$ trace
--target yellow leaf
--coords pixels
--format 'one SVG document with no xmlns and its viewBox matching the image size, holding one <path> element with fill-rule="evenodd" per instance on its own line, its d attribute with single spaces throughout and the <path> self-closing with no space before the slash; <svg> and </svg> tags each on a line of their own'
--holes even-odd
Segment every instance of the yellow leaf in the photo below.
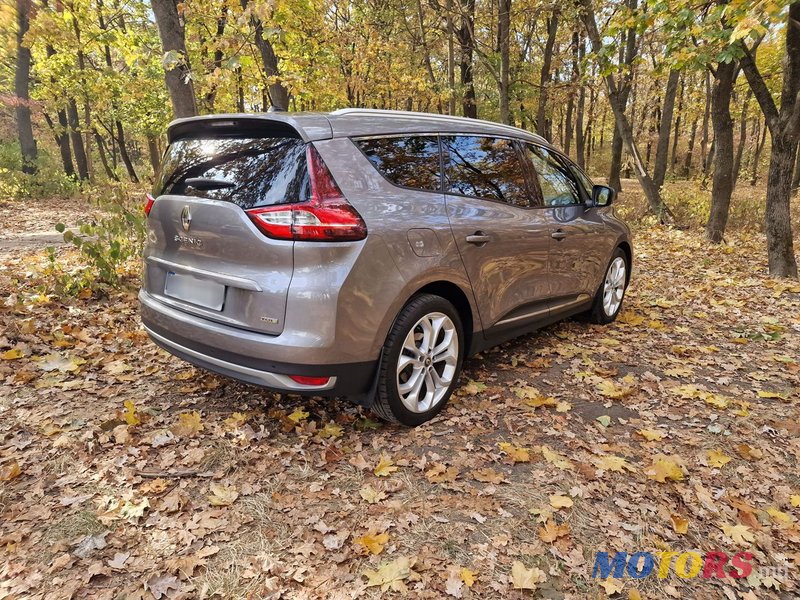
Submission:
<svg viewBox="0 0 800 600">
<path fill-rule="evenodd" d="M 605 455 L 603 456 L 593 458 L 594 464 L 600 469 L 609 471 L 622 472 L 626 469 L 632 473 L 635 469 L 629 464 L 625 458 L 611 455 Z"/>
<path fill-rule="evenodd" d="M 551 495 L 549 498 L 550 504 L 552 507 L 557 509 L 564 508 L 568 508 L 572 507 L 574 503 L 572 499 L 566 496 L 560 495 Z"/>
<path fill-rule="evenodd" d="M 469 380 L 467 384 L 461 388 L 460 392 L 463 392 L 464 394 L 473 396 L 478 394 L 481 392 L 486 390 L 486 386 L 484 383 L 471 380 Z"/>
<path fill-rule="evenodd" d="M 537 588 L 537 584 L 546 581 L 546 576 L 544 572 L 536 567 L 528 568 L 520 561 L 515 561 L 512 565 L 511 575 L 512 585 L 514 589 L 521 589 L 534 590 Z"/>
<path fill-rule="evenodd" d="M 385 477 L 398 470 L 398 467 L 394 465 L 393 461 L 386 455 L 382 455 L 378 464 L 374 470 L 374 474 L 379 477 Z"/>
<path fill-rule="evenodd" d="M 706 453 L 708 465 L 714 468 L 720 468 L 732 460 L 731 457 L 718 450 L 710 450 Z"/>
<path fill-rule="evenodd" d="M 766 391 L 758 390 L 757 393 L 758 397 L 768 399 L 778 399 L 785 400 L 788 398 L 788 394 L 772 391 Z"/>
<path fill-rule="evenodd" d="M 782 529 L 790 529 L 793 525 L 792 519 L 790 515 L 775 508 L 770 507 L 772 508 L 768 508 L 766 512 L 770 515 L 775 523 Z"/>
<path fill-rule="evenodd" d="M 136 406 L 132 400 L 125 400 L 123 403 L 124 408 L 123 415 L 124 419 L 129 426 L 139 425 L 141 422 L 137 415 Z"/>
<path fill-rule="evenodd" d="M 476 573 L 467 568 L 462 568 L 460 571 L 460 576 L 466 587 L 471 588 L 475 582 L 477 577 Z"/>
<path fill-rule="evenodd" d="M 671 520 L 672 526 L 675 532 L 681 534 L 686 534 L 688 530 L 688 520 L 678 515 L 672 513 Z"/>
<path fill-rule="evenodd" d="M 317 434 L 318 436 L 325 439 L 330 438 L 337 438 L 341 436 L 343 432 L 342 427 L 337 424 L 333 422 L 328 422 Z"/>
<path fill-rule="evenodd" d="M 754 536 L 750 530 L 750 528 L 742 524 L 733 525 L 725 524 L 722 527 L 724 534 L 733 540 L 737 544 L 744 546 L 754 542 Z"/>
<path fill-rule="evenodd" d="M 572 469 L 573 465 L 567 458 L 550 449 L 548 446 L 542 444 L 541 449 L 542 455 L 544 456 L 545 460 L 560 469 Z"/>
<path fill-rule="evenodd" d="M 658 441 L 664 438 L 664 434 L 661 432 L 656 430 L 646 429 L 642 429 L 635 432 L 639 435 L 644 438 L 648 441 Z"/>
<path fill-rule="evenodd" d="M 631 588 L 628 592 L 628 600 L 642 600 L 642 597 L 640 593 L 637 589 L 633 588 Z"/>
<path fill-rule="evenodd" d="M 302 409 L 303 408 L 298 408 L 289 415 L 288 414 L 288 419 L 296 424 L 306 419 L 311 415 L 307 412 Z"/>
<path fill-rule="evenodd" d="M 370 485 L 367 484 L 361 488 L 359 492 L 361 497 L 369 504 L 374 504 L 386 498 L 387 496 L 385 492 L 377 490 Z"/>
<path fill-rule="evenodd" d="M 607 596 L 611 596 L 622 592 L 624 584 L 620 581 L 609 577 L 598 584 L 604 589 Z"/>
<path fill-rule="evenodd" d="M 538 534 L 541 539 L 546 542 L 551 543 L 561 537 L 568 535 L 570 531 L 569 526 L 565 523 L 560 525 L 555 523 L 552 521 L 547 521 L 544 526 L 539 528 Z"/>
<path fill-rule="evenodd" d="M 559 401 L 556 405 L 556 412 L 561 413 L 565 413 L 571 410 L 572 409 L 572 405 L 568 402 L 564 401 Z"/>
<path fill-rule="evenodd" d="M 624 386 L 619 386 L 614 382 L 603 378 L 596 386 L 599 393 L 604 396 L 614 399 L 620 399 L 628 396 L 634 393 L 635 391 L 634 387 Z"/>
<path fill-rule="evenodd" d="M 21 473 L 21 469 L 19 465 L 16 460 L 12 459 L 11 462 L 4 465 L 0 467 L 0 481 L 9 481 L 18 477 Z"/>
<path fill-rule="evenodd" d="M 794 507 L 800 507 L 800 495 L 791 495 L 790 498 L 791 505 Z"/>
<path fill-rule="evenodd" d="M 388 533 L 375 534 L 373 533 L 369 533 L 354 540 L 354 542 L 364 548 L 368 553 L 376 555 L 382 552 L 389 539 Z"/>
<path fill-rule="evenodd" d="M 229 417 L 224 420 L 224 425 L 227 430 L 235 430 L 240 428 L 247 421 L 248 417 L 245 413 L 237 412 L 233 412 Z"/>
<path fill-rule="evenodd" d="M 211 494 L 207 497 L 210 503 L 215 506 L 231 506 L 239 496 L 239 494 L 235 487 L 231 486 L 227 486 L 214 482 L 209 487 Z"/>
<path fill-rule="evenodd" d="M 514 463 L 523 462 L 525 463 L 530 462 L 530 455 L 528 449 L 505 442 L 502 442 L 498 444 L 501 450 L 503 450 Z"/>
<path fill-rule="evenodd" d="M 382 563 L 377 570 L 366 569 L 363 574 L 368 578 L 367 587 L 380 586 L 382 591 L 386 591 L 390 589 L 394 591 L 405 591 L 406 588 L 403 580 L 408 579 L 414 573 L 411 569 L 413 564 L 408 557 L 400 557 L 394 561 L 386 563 Z"/>
<path fill-rule="evenodd" d="M 23 351 L 17 348 L 13 348 L 0 354 L 0 359 L 5 360 L 16 360 L 20 359 L 24 357 Z"/>
<path fill-rule="evenodd" d="M 181 413 L 179 416 L 179 422 L 170 429 L 176 436 L 191 437 L 204 430 L 204 427 L 201 421 L 201 416 L 198 410 L 186 413 Z"/>
<path fill-rule="evenodd" d="M 664 483 L 668 480 L 675 481 L 683 480 L 684 474 L 679 464 L 679 458 L 662 455 L 656 455 L 653 459 L 653 463 L 645 472 L 649 478 L 659 482 Z"/>
<path fill-rule="evenodd" d="M 729 403 L 728 399 L 720 395 L 711 393 L 707 393 L 702 396 L 704 401 L 708 404 L 717 408 L 723 409 L 728 407 Z"/>
</svg>

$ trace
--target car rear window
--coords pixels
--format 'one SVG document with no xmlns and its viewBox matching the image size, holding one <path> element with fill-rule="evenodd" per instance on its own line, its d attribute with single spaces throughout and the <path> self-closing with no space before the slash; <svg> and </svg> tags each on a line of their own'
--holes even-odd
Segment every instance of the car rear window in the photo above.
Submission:
<svg viewBox="0 0 800 600">
<path fill-rule="evenodd" d="M 355 140 L 355 142 L 373 165 L 385 178 L 395 185 L 429 191 L 440 191 L 440 167 L 439 144 L 437 136 L 407 136 L 401 137 L 376 138 Z"/>
<path fill-rule="evenodd" d="M 286 137 L 209 137 L 177 139 L 170 144 L 163 159 L 160 175 L 154 189 L 154 196 L 174 194 L 230 201 L 245 209 L 307 200 L 311 194 L 306 161 L 306 145 L 301 139 Z M 194 177 L 233 184 L 229 186 L 215 188 L 213 183 L 194 187 L 186 182 Z"/>
</svg>

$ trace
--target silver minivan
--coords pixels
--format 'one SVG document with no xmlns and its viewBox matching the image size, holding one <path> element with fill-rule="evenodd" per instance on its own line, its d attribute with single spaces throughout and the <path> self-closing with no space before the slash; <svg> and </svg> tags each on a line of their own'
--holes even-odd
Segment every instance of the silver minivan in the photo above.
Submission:
<svg viewBox="0 0 800 600">
<path fill-rule="evenodd" d="M 630 276 L 632 256 L 629 228 L 613 214 L 614 190 L 591 182 L 586 174 L 544 139 L 518 128 L 472 119 L 407 112 L 349 109 L 328 113 L 283 113 L 215 115 L 176 120 L 168 128 L 169 144 L 153 194 L 147 198 L 148 229 L 140 303 L 143 324 L 153 340 L 169 352 L 202 368 L 284 393 L 349 397 L 392 421 L 414 426 L 429 420 L 443 408 L 457 383 L 464 357 L 570 315 L 586 313 L 593 323 L 608 323 L 617 317 Z"/>
</svg>

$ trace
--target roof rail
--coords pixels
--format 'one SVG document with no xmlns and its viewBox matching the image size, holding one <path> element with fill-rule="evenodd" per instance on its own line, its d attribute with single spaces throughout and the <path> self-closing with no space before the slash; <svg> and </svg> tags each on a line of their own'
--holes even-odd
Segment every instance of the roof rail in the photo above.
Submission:
<svg viewBox="0 0 800 600">
<path fill-rule="evenodd" d="M 527 134 L 539 139 L 546 144 L 550 144 L 545 139 L 535 133 L 512 126 L 485 120 L 456 116 L 409 111 L 379 109 L 357 108 L 343 108 L 330 113 L 330 115 L 344 117 L 350 116 L 367 115 L 377 115 L 390 117 L 414 119 L 443 120 L 449 120 L 473 124 L 483 124 L 517 133 L 522 131 Z"/>
</svg>

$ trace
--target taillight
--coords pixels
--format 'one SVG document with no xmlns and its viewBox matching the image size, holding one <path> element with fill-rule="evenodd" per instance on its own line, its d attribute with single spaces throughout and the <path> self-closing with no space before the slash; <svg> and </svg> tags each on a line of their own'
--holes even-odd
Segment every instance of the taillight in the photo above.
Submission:
<svg viewBox="0 0 800 600">
<path fill-rule="evenodd" d="M 311 198 L 305 202 L 299 202 L 252 209 L 247 211 L 248 215 L 261 232 L 270 238 L 301 241 L 355 241 L 364 239 L 367 234 L 366 225 L 358 212 L 346 199 L 316 149 L 309 143 L 306 153 L 311 190 Z"/>
<path fill-rule="evenodd" d="M 144 211 L 146 216 L 149 216 L 150 212 L 155 201 L 155 200 L 151 194 L 147 193 L 146 192 L 145 199 L 146 197 L 146 202 L 144 207 Z"/>
<path fill-rule="evenodd" d="M 326 385 L 330 381 L 330 377 L 300 376 L 302 375 L 290 375 L 289 378 L 298 383 L 304 385 L 315 386 L 319 386 Z"/>
</svg>

